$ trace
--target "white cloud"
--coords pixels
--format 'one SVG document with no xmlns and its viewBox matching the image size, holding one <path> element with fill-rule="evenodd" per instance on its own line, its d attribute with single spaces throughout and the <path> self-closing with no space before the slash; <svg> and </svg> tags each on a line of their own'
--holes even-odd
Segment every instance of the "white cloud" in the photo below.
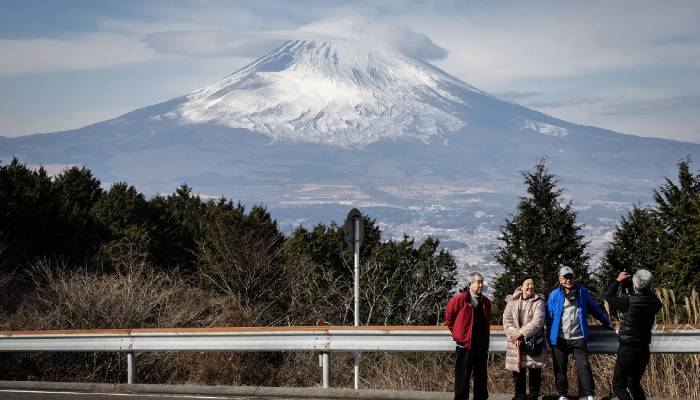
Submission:
<svg viewBox="0 0 700 400">
<path fill-rule="evenodd" d="M 356 16 L 327 18 L 298 28 L 294 31 L 303 37 L 309 34 L 313 37 L 334 36 L 362 40 L 389 45 L 415 57 L 427 60 L 441 59 L 447 57 L 447 51 L 436 44 L 425 34 L 416 32 L 400 24 L 393 24 L 364 17 Z"/>
<path fill-rule="evenodd" d="M 197 30 L 164 31 L 151 33 L 145 36 L 144 41 L 152 48 L 160 53 L 210 57 L 233 56 L 247 56 L 254 57 L 261 56 L 288 40 L 299 39 L 332 39 L 337 38 L 359 40 L 378 45 L 388 45 L 418 58 L 432 60 L 444 58 L 447 54 L 446 50 L 435 44 L 428 36 L 413 31 L 403 26 L 384 24 L 361 16 L 327 18 L 290 30 L 235 33 L 225 31 Z"/>
<path fill-rule="evenodd" d="M 690 3 L 686 6 L 673 7 L 660 3 L 654 5 L 641 2 L 632 7 L 628 3 L 616 2 L 594 3 L 596 2 L 555 4 L 550 7 L 532 7 L 531 3 L 494 9 L 490 12 L 467 14 L 456 13 L 452 16 L 416 15 L 396 17 L 410 22 L 415 30 L 420 30 L 447 49 L 450 55 L 438 65 L 471 83 L 509 91 L 508 82 L 515 79 L 576 76 L 614 69 L 638 68 L 650 64 L 667 63 L 700 66 L 700 27 L 697 23 L 698 3 Z"/>
<path fill-rule="evenodd" d="M 144 62 L 152 59 L 158 55 L 134 37 L 105 33 L 96 33 L 69 39 L 37 38 L 29 39 L 0 39 L 0 75 L 14 75 L 28 73 L 62 70 L 85 70 L 109 67 L 125 64 Z"/>
<path fill-rule="evenodd" d="M 164 54 L 174 54 L 195 57 L 228 57 L 232 56 L 243 57 L 260 57 L 293 37 L 282 32 L 278 33 L 263 32 L 256 34 L 243 34 L 231 35 L 221 31 L 166 31 L 147 34 L 143 40 L 151 49 Z"/>
</svg>

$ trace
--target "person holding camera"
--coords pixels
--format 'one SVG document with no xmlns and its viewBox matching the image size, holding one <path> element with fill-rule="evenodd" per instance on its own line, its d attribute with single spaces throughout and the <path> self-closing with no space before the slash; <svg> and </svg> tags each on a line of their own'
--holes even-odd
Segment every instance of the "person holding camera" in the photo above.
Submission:
<svg viewBox="0 0 700 400">
<path fill-rule="evenodd" d="M 552 348 L 553 362 L 556 388 L 560 396 L 558 400 L 567 400 L 568 390 L 567 368 L 569 355 L 573 354 L 577 374 L 579 397 L 587 397 L 587 400 L 593 400 L 594 390 L 595 388 L 588 356 L 586 340 L 588 336 L 588 329 L 587 316 L 589 311 L 606 327 L 611 326 L 608 318 L 586 288 L 575 283 L 574 271 L 569 266 L 563 266 L 559 272 L 559 281 L 560 285 L 551 292 L 548 299 L 546 320 L 550 344 Z"/>
<path fill-rule="evenodd" d="M 606 293 L 606 301 L 620 312 L 619 344 L 613 378 L 613 391 L 619 400 L 645 400 L 646 396 L 641 384 L 641 380 L 649 361 L 650 356 L 649 345 L 651 341 L 651 331 L 655 321 L 655 317 L 662 305 L 658 297 L 650 291 L 653 276 L 648 270 L 640 269 L 632 277 L 625 271 L 619 273 L 616 280 L 612 282 Z M 626 294 L 618 296 L 618 291 L 622 286 Z M 629 291 L 630 285 L 633 291 L 630 295 Z"/>
<path fill-rule="evenodd" d="M 533 278 L 525 277 L 513 294 L 506 297 L 506 305 L 503 315 L 503 327 L 508 339 L 505 364 L 506 370 L 512 371 L 515 393 L 514 400 L 521 400 L 528 399 L 535 400 L 539 397 L 540 389 L 542 368 L 546 365 L 546 346 L 544 346 L 545 302 L 543 296 L 536 293 Z M 526 375 L 529 371 L 529 396 L 526 392 Z"/>
</svg>

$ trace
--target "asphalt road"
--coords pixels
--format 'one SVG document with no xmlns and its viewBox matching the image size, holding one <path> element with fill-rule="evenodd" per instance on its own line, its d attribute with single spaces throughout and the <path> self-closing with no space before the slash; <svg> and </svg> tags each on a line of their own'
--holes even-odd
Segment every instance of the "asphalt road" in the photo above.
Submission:
<svg viewBox="0 0 700 400">
<path fill-rule="evenodd" d="M 87 393 L 81 392 L 59 391 L 23 390 L 16 390 L 0 389 L 0 399 L 3 400 L 118 400 L 184 400 L 209 399 L 213 400 L 222 399 L 230 400 L 231 399 L 246 400 L 251 398 L 216 395 L 159 394 L 135 394 L 113 393 Z M 256 398 L 256 400 L 261 400 L 261 398 Z"/>
</svg>

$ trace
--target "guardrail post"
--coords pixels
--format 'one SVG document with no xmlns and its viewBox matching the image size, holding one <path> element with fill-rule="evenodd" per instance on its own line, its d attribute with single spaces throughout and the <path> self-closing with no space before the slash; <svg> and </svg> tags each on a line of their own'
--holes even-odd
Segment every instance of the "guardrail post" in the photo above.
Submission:
<svg viewBox="0 0 700 400">
<path fill-rule="evenodd" d="M 127 362 L 128 378 L 127 383 L 130 384 L 134 384 L 136 379 L 136 360 L 135 353 L 133 352 L 128 352 L 127 355 Z"/>
<path fill-rule="evenodd" d="M 331 352 L 323 352 L 321 356 L 322 357 L 323 389 L 329 389 L 331 385 Z"/>
</svg>

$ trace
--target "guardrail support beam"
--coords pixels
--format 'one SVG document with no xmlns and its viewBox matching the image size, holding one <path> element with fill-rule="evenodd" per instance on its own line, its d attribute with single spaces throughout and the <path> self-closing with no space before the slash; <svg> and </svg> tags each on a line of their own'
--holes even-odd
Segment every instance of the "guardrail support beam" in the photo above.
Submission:
<svg viewBox="0 0 700 400">
<path fill-rule="evenodd" d="M 328 390 L 331 386 L 331 352 L 322 352 L 322 362 L 323 384 L 323 388 Z"/>
<path fill-rule="evenodd" d="M 127 366 L 128 378 L 127 383 L 130 384 L 135 384 L 136 378 L 136 357 L 134 352 L 128 352 L 127 355 Z"/>
</svg>

